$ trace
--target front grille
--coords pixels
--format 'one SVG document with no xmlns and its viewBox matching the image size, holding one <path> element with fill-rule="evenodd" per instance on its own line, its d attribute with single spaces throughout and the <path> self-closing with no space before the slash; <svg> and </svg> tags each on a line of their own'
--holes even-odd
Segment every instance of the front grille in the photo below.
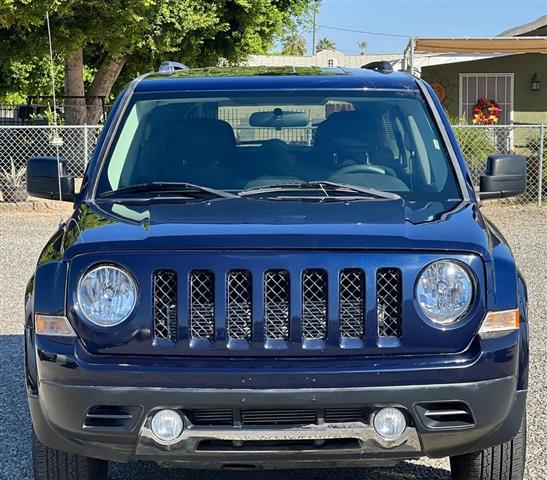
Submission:
<svg viewBox="0 0 547 480">
<path fill-rule="evenodd" d="M 339 313 L 340 323 L 341 338 L 364 338 L 364 278 L 362 270 L 354 269 L 344 269 L 340 275 L 340 286 L 339 303 L 340 311 Z"/>
<path fill-rule="evenodd" d="M 383 268 L 378 270 L 376 279 L 377 301 L 377 313 L 378 335 L 381 337 L 401 337 L 402 318 L 401 297 L 401 270 L 394 268 Z"/>
<path fill-rule="evenodd" d="M 289 334 L 289 297 L 290 287 L 289 272 L 281 270 L 272 270 L 266 272 L 264 278 L 264 303 L 265 337 L 269 339 L 282 340 L 288 340 Z"/>
<path fill-rule="evenodd" d="M 315 349 L 331 348 L 356 349 L 377 345 L 373 338 L 367 338 L 365 327 L 368 321 L 377 325 L 367 329 L 371 337 L 376 328 L 376 337 L 402 337 L 402 271 L 396 268 L 377 268 L 370 299 L 366 297 L 367 270 L 355 268 L 341 268 L 334 271 L 315 268 L 293 272 L 286 269 L 265 269 L 253 279 L 252 271 L 241 269 L 212 270 L 198 269 L 178 274 L 179 278 L 188 276 L 187 286 L 177 286 L 177 272 L 173 270 L 157 270 L 153 277 L 153 317 L 155 337 L 176 341 L 179 330 L 178 309 L 184 317 L 177 300 L 177 289 L 187 296 L 188 329 L 181 325 L 180 331 L 192 339 L 208 340 L 211 344 L 228 340 L 228 348 L 236 350 L 241 349 L 256 348 L 261 334 L 265 348 L 278 350 L 293 348 L 287 343 L 294 338 L 306 348 Z M 211 348 L 202 342 L 189 342 L 189 349 Z M 331 311 L 338 311 L 338 319 L 329 319 L 329 302 L 333 302 Z M 261 318 L 253 318 L 253 314 L 262 311 Z M 333 280 L 337 285 L 328 286 Z M 290 331 L 295 326 L 295 332 Z"/>
<path fill-rule="evenodd" d="M 190 303 L 190 330 L 192 338 L 211 340 L 214 338 L 215 319 L 214 277 L 213 272 L 206 270 L 191 271 L 189 284 L 191 302 Z"/>
<path fill-rule="evenodd" d="M 168 339 L 175 341 L 177 340 L 178 321 L 177 290 L 177 275 L 175 271 L 171 270 L 159 270 L 154 273 L 153 280 L 153 311 L 154 333 L 157 338 Z"/>
<path fill-rule="evenodd" d="M 302 304 L 303 308 L 302 315 L 302 334 L 304 339 L 322 339 L 326 338 L 327 330 L 327 275 L 325 271 L 321 270 L 307 270 L 303 272 L 302 285 Z"/>
<path fill-rule="evenodd" d="M 371 411 L 362 407 L 333 407 L 322 409 L 238 409 L 233 410 L 227 409 L 202 409 L 188 410 L 184 412 L 193 425 L 206 426 L 236 425 L 251 426 L 278 425 L 302 425 L 328 423 L 367 422 Z"/>
<path fill-rule="evenodd" d="M 251 335 L 252 309 L 252 281 L 250 272 L 243 270 L 235 270 L 228 273 L 227 282 L 227 325 L 229 338 L 241 340 L 250 340 Z"/>
</svg>

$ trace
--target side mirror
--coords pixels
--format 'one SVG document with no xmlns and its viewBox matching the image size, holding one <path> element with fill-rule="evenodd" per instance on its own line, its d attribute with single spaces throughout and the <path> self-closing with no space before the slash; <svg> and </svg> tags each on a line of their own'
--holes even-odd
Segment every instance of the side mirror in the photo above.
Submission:
<svg viewBox="0 0 547 480">
<path fill-rule="evenodd" d="M 59 159 L 60 166 L 56 157 L 33 157 L 28 159 L 27 164 L 27 190 L 29 195 L 41 198 L 52 199 L 57 199 L 61 198 L 64 201 L 73 201 L 75 197 L 74 177 L 67 175 L 66 170 L 66 159 L 62 158 Z M 61 192 L 59 192 L 59 184 L 61 188 Z"/>
<path fill-rule="evenodd" d="M 480 176 L 480 186 L 479 197 L 482 199 L 492 199 L 516 196 L 524 193 L 527 185 L 527 157 L 519 155 L 501 154 L 488 157 L 485 174 Z"/>
</svg>

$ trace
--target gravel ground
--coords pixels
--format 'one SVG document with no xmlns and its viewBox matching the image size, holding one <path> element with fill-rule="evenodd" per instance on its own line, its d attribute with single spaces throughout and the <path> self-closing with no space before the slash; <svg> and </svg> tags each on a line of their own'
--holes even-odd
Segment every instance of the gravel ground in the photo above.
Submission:
<svg viewBox="0 0 547 480">
<path fill-rule="evenodd" d="M 25 480 L 32 478 L 30 451 L 30 423 L 24 389 L 22 352 L 22 303 L 25 284 L 30 276 L 41 248 L 54 230 L 58 217 L 51 214 L 39 215 L 21 212 L 14 214 L 0 214 L 0 357 L 2 364 L 0 375 L 0 479 Z M 547 208 L 489 208 L 484 210 L 507 237 L 513 248 L 519 264 L 527 279 L 530 293 L 531 347 L 531 389 L 529 393 L 528 412 L 529 440 L 526 480 L 547 480 L 547 450 L 546 446 L 547 418 L 542 404 L 547 390 L 547 327 L 547 277 L 546 233 Z M 407 462 L 394 469 L 369 470 L 365 469 L 337 470 L 307 470 L 282 472 L 284 477 L 299 480 L 327 480 L 339 478 L 366 480 L 408 480 L 412 479 L 435 480 L 446 480 L 450 478 L 447 459 L 435 461 Z M 172 479 L 237 480 L 274 480 L 277 474 L 273 472 L 215 472 L 172 470 L 163 470 L 151 463 L 112 464 L 109 480 L 139 479 L 146 480 Z"/>
</svg>

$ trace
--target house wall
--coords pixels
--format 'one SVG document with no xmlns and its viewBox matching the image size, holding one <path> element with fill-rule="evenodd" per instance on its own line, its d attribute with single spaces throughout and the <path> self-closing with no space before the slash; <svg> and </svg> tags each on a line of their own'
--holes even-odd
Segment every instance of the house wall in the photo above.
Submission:
<svg viewBox="0 0 547 480">
<path fill-rule="evenodd" d="M 325 67 L 329 66 L 329 60 L 332 61 L 333 66 L 353 68 L 359 68 L 364 65 L 374 61 L 384 60 L 401 63 L 402 55 L 394 54 L 385 54 L 344 55 L 344 53 L 334 50 L 323 50 L 312 56 L 297 56 L 275 55 L 252 55 L 243 63 L 248 66 L 284 66 L 307 67 L 314 66 Z"/>
<path fill-rule="evenodd" d="M 521 54 L 452 64 L 423 67 L 422 72 L 422 78 L 431 83 L 437 82 L 443 85 L 446 91 L 446 97 L 443 103 L 448 113 L 452 117 L 457 118 L 459 114 L 459 73 L 514 73 L 514 123 L 547 123 L 547 55 L 541 54 Z M 541 90 L 537 92 L 531 92 L 531 79 L 536 72 L 542 81 Z"/>
</svg>

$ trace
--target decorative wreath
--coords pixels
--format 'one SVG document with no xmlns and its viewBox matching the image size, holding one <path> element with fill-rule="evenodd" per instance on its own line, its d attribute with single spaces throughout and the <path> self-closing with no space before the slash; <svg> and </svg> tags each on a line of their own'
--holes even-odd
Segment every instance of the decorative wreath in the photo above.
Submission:
<svg viewBox="0 0 547 480">
<path fill-rule="evenodd" d="M 495 100 L 489 99 L 480 99 L 476 104 L 473 109 L 473 124 L 482 125 L 493 125 L 498 123 L 500 114 L 502 110 Z"/>
</svg>

